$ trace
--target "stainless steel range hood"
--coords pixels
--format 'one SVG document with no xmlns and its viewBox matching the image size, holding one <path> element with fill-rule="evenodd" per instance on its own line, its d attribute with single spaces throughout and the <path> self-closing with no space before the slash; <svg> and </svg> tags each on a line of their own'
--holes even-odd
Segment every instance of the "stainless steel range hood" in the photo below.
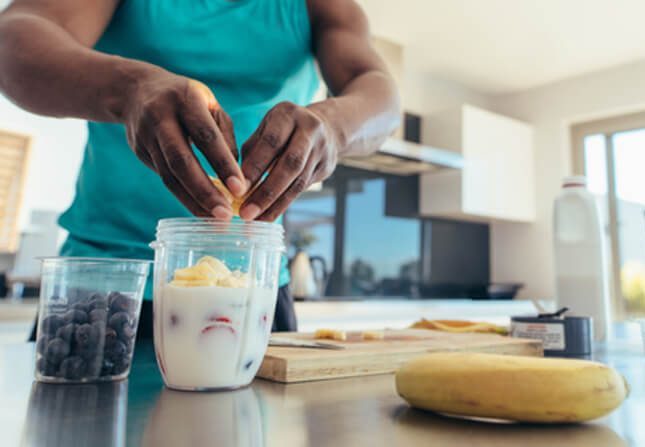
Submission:
<svg viewBox="0 0 645 447">
<path fill-rule="evenodd" d="M 369 156 L 357 157 L 345 157 L 340 160 L 340 164 L 351 167 L 395 175 L 410 175 L 424 173 L 442 169 L 461 169 L 463 165 L 463 158 L 461 154 L 452 151 L 440 149 L 395 138 L 388 138 L 379 150 Z"/>
</svg>

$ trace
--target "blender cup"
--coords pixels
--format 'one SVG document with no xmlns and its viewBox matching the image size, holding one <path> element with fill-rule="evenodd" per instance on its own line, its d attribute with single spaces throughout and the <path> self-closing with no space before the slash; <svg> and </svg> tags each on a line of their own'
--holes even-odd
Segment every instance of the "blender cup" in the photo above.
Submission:
<svg viewBox="0 0 645 447">
<path fill-rule="evenodd" d="M 224 222 L 213 219 L 179 218 L 160 220 L 157 229 L 157 240 L 151 245 L 155 250 L 154 285 L 154 335 L 156 356 L 165 384 L 170 388 L 182 390 L 205 390 L 234 389 L 248 385 L 257 373 L 267 347 L 276 304 L 280 258 L 284 250 L 282 225 L 260 222 Z"/>
<path fill-rule="evenodd" d="M 38 381 L 55 383 L 109 381 L 123 379 L 128 375 L 132 358 L 142 297 L 149 269 L 150 261 L 124 259 L 94 258 L 53 257 L 43 259 L 37 336 L 36 377 Z"/>
</svg>

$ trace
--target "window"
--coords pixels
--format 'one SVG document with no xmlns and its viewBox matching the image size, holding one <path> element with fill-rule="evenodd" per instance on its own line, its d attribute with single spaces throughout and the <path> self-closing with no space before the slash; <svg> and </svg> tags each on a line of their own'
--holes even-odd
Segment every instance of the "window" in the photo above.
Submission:
<svg viewBox="0 0 645 447">
<path fill-rule="evenodd" d="M 288 243 L 288 256 L 293 257 L 298 249 L 305 249 L 310 256 L 317 256 L 323 259 L 328 273 L 332 271 L 334 266 L 334 217 L 336 205 L 336 199 L 333 188 L 324 188 L 320 191 L 305 193 L 289 207 L 285 217 L 285 225 Z"/>
<path fill-rule="evenodd" d="M 350 180 L 348 186 L 345 236 L 344 240 L 345 254 L 344 276 L 349 279 L 347 294 L 352 295 L 410 295 L 411 283 L 418 281 L 421 228 L 421 222 L 417 219 L 389 217 L 385 215 L 385 194 L 386 182 L 384 178 Z"/>
<path fill-rule="evenodd" d="M 409 296 L 414 293 L 412 289 L 419 281 L 421 236 L 421 219 L 386 216 L 385 209 L 387 176 L 351 168 L 339 167 L 333 177 L 326 181 L 321 191 L 309 191 L 300 196 L 289 208 L 285 216 L 285 226 L 290 243 L 289 256 L 294 256 L 298 249 L 303 249 L 312 257 L 322 258 L 327 269 L 328 279 L 326 296 Z"/>
</svg>

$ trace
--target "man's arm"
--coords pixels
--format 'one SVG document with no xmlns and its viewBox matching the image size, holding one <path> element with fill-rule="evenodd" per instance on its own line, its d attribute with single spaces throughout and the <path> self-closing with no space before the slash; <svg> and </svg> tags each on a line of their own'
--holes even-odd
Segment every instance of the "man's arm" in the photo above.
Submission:
<svg viewBox="0 0 645 447">
<path fill-rule="evenodd" d="M 130 145 L 139 158 L 149 167 L 159 174 L 166 185 L 193 214 L 230 218 L 231 210 L 227 200 L 213 186 L 190 148 L 189 141 L 193 140 L 234 194 L 241 195 L 244 191 L 243 178 L 236 159 L 232 123 L 211 93 L 204 85 L 147 63 L 101 53 L 91 48 L 103 33 L 118 5 L 118 0 L 17 0 L 0 15 L 0 91 L 21 107 L 38 114 L 61 117 L 74 117 L 97 121 L 119 122 L 125 124 Z"/>
<path fill-rule="evenodd" d="M 118 121 L 122 118 L 124 95 L 118 91 L 130 88 L 132 82 L 118 82 L 121 61 L 116 58 L 90 50 L 107 26 L 118 4 L 118 0 L 58 1 L 19 0 L 13 2 L 0 16 L 0 90 L 22 108 L 38 114 L 62 117 L 77 117 L 97 121 Z M 130 75 L 134 79 L 136 70 L 144 70 L 143 66 L 128 66 L 132 71 Z"/>
<path fill-rule="evenodd" d="M 248 219 L 273 220 L 283 213 L 291 202 L 312 183 L 323 180 L 331 175 L 339 157 L 347 155 L 362 155 L 375 151 L 396 128 L 400 122 L 399 98 L 395 84 L 381 59 L 371 45 L 367 19 L 360 7 L 352 0 L 308 0 L 314 51 L 324 78 L 334 97 L 305 107 L 300 107 L 290 103 L 280 103 L 269 112 L 257 130 L 242 148 L 244 156 L 242 168 L 244 174 L 251 184 L 258 182 L 266 171 L 270 170 L 269 176 L 248 198 L 241 210 L 242 217 Z"/>
<path fill-rule="evenodd" d="M 396 86 L 384 63 L 371 44 L 368 21 L 364 13 L 354 0 L 308 0 L 312 24 L 314 49 L 324 80 L 334 97 L 313 105 L 313 109 L 328 117 L 341 135 L 340 156 L 368 154 L 376 150 L 398 126 L 400 121 L 400 101 Z"/>
</svg>

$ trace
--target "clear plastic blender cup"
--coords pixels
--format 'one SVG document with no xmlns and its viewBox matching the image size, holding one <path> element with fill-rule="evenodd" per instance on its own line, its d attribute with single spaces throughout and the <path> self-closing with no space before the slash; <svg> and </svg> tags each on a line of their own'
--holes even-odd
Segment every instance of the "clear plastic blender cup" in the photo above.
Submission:
<svg viewBox="0 0 645 447">
<path fill-rule="evenodd" d="M 119 380 L 125 378 L 129 373 L 134 347 L 143 293 L 151 262 L 142 260 L 103 258 L 53 257 L 42 259 L 42 272 L 37 337 L 36 380 L 46 382 L 87 382 Z"/>
<path fill-rule="evenodd" d="M 267 347 L 276 304 L 280 261 L 284 248 L 282 225 L 260 222 L 224 222 L 213 219 L 179 218 L 161 220 L 158 225 L 156 241 L 151 244 L 155 251 L 154 284 L 154 333 L 156 357 L 165 383 L 170 388 L 184 390 L 201 390 L 234 389 L 248 385 L 258 371 Z"/>
</svg>

